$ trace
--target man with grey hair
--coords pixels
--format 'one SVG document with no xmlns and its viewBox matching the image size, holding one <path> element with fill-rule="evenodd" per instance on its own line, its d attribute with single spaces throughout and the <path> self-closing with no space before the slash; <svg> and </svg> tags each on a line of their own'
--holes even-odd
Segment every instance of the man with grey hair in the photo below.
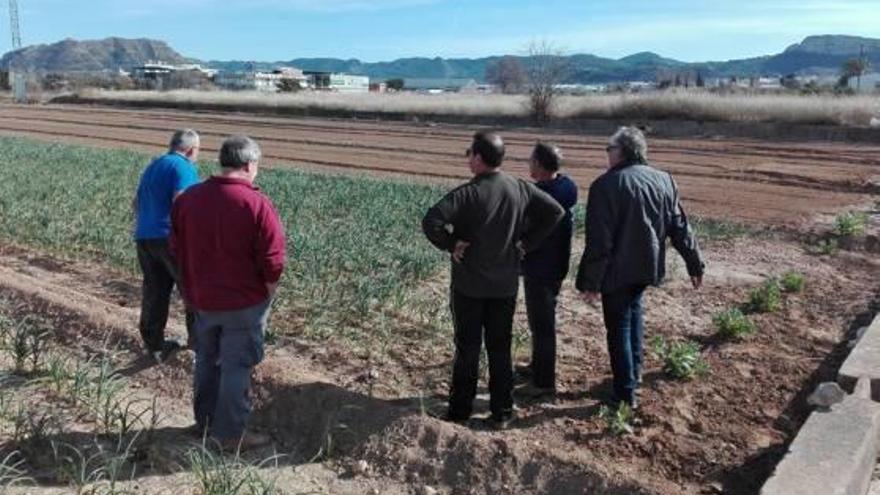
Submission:
<svg viewBox="0 0 880 495">
<path fill-rule="evenodd" d="M 665 248 L 667 237 L 684 260 L 694 288 L 700 288 L 705 266 L 697 242 L 681 204 L 677 186 L 671 175 L 649 165 L 647 159 L 647 144 L 643 133 L 635 127 L 621 127 L 610 139 L 606 148 L 609 169 L 591 184 L 588 196 L 586 218 L 586 245 L 577 275 L 576 286 L 586 302 L 593 302 L 601 298 L 613 379 L 612 404 L 625 403 L 634 409 L 637 405 L 636 389 L 641 381 L 643 342 L 643 318 L 642 297 L 647 285 L 660 285 L 665 275 Z"/>
<path fill-rule="evenodd" d="M 245 431 L 251 404 L 247 397 L 252 369 L 263 359 L 263 342 L 271 300 L 284 269 L 285 257 L 285 237 L 280 219 L 271 201 L 254 185 L 261 153 L 258 144 L 246 136 L 233 136 L 223 142 L 219 155 L 221 172 L 189 190 L 175 202 L 172 212 L 171 248 L 177 260 L 187 306 L 196 310 L 196 354 L 194 404 L 196 427 L 201 434 L 208 433 L 225 449 L 248 449 L 268 444 L 270 440 L 267 436 Z"/>
<path fill-rule="evenodd" d="M 133 203 L 133 210 L 136 216 L 135 237 L 139 265 L 143 274 L 141 311 L 139 325 L 139 330 L 148 353 L 160 364 L 173 352 L 182 347 L 177 341 L 165 338 L 165 334 L 172 291 L 178 280 L 175 263 L 169 252 L 168 241 L 171 226 L 170 215 L 172 204 L 180 194 L 199 181 L 197 171 L 194 165 L 199 153 L 199 135 L 191 128 L 175 131 L 170 142 L 168 153 L 158 157 L 151 162 L 142 174 Z M 189 344 L 192 345 L 192 335 L 193 313 L 186 311 L 186 324 Z"/>
</svg>

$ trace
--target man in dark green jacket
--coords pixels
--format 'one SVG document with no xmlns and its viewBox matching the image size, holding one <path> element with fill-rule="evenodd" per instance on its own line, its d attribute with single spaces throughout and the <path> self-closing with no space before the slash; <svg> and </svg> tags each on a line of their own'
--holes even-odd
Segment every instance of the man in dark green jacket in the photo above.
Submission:
<svg viewBox="0 0 880 495">
<path fill-rule="evenodd" d="M 513 416 L 511 342 L 512 326 L 522 256 L 537 247 L 563 217 L 564 211 L 550 196 L 525 181 L 513 177 L 500 170 L 505 150 L 502 138 L 495 133 L 475 133 L 466 154 L 473 179 L 451 191 L 427 212 L 422 223 L 424 233 L 430 242 L 438 248 L 450 252 L 452 260 L 451 305 L 455 329 L 455 354 L 447 420 L 464 421 L 470 417 L 476 392 L 480 355 L 484 331 L 488 357 L 491 422 L 496 426 L 504 426 Z"/>
<path fill-rule="evenodd" d="M 577 275 L 576 286 L 588 303 L 601 297 L 614 385 L 614 403 L 624 402 L 633 407 L 637 405 L 635 391 L 641 379 L 643 340 L 642 296 L 647 285 L 660 285 L 665 275 L 665 249 L 667 237 L 683 258 L 695 289 L 701 287 L 704 265 L 697 242 L 681 205 L 677 187 L 671 175 L 648 165 L 646 141 L 641 131 L 634 127 L 623 127 L 612 136 L 607 147 L 609 170 L 594 181 L 589 190 L 586 217 L 586 245 Z"/>
</svg>

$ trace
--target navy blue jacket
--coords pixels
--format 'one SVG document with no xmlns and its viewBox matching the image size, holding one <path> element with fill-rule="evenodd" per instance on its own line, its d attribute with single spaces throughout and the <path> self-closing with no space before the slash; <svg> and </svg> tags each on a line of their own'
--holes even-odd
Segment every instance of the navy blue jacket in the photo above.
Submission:
<svg viewBox="0 0 880 495">
<path fill-rule="evenodd" d="M 559 174 L 554 180 L 535 183 L 537 187 L 551 196 L 565 211 L 564 217 L 557 226 L 543 242 L 540 246 L 526 255 L 523 264 L 523 275 L 529 278 L 551 281 L 562 281 L 568 273 L 570 261 L 574 222 L 572 208 L 577 204 L 578 194 L 578 189 L 576 185 L 569 177 Z"/>
</svg>

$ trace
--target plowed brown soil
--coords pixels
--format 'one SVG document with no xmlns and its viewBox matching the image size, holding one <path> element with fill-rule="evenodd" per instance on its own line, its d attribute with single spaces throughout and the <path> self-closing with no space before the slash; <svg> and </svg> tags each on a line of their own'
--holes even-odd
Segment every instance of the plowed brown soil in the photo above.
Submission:
<svg viewBox="0 0 880 495">
<path fill-rule="evenodd" d="M 222 113 L 202 113 L 162 110 L 128 110 L 71 106 L 40 106 L 24 107 L 0 104 L 0 133 L 25 135 L 47 140 L 139 149 L 151 152 L 160 150 L 174 128 L 193 127 L 203 134 L 203 149 L 212 159 L 223 137 L 237 132 L 251 135 L 263 145 L 266 165 L 329 169 L 338 171 L 403 174 L 437 180 L 461 180 L 469 174 L 462 154 L 474 129 L 466 126 L 323 119 L 290 119 Z M 675 174 L 687 206 L 696 214 L 716 218 L 797 227 L 817 213 L 828 214 L 866 200 L 869 194 L 880 192 L 880 146 L 839 143 L 773 143 L 741 139 L 650 139 L 650 155 L 652 163 Z M 566 156 L 567 171 L 584 190 L 605 167 L 605 138 L 531 129 L 502 130 L 508 146 L 507 169 L 520 176 L 527 175 L 527 159 L 531 146 L 540 139 L 560 144 Z"/>
<path fill-rule="evenodd" d="M 809 413 L 804 397 L 819 381 L 833 380 L 851 339 L 880 302 L 879 262 L 875 253 L 845 251 L 836 256 L 810 256 L 799 241 L 788 235 L 705 242 L 704 249 L 710 264 L 705 287 L 697 293 L 690 288 L 678 259 L 670 267 L 670 284 L 647 292 L 646 334 L 699 341 L 711 371 L 688 383 L 667 378 L 658 359 L 646 351 L 646 372 L 635 434 L 615 438 L 596 414 L 609 389 L 609 372 L 600 309 L 583 304 L 566 283 L 559 307 L 558 400 L 550 404 L 518 399 L 518 418 L 507 431 L 490 431 L 475 420 L 464 426 L 441 422 L 422 413 L 442 410 L 450 372 L 451 346 L 433 347 L 399 321 L 398 339 L 380 362 L 333 341 L 317 343 L 283 337 L 270 348 L 256 375 L 254 426 L 273 435 L 276 450 L 283 454 L 284 487 L 293 493 L 426 493 L 424 486 L 438 487 L 442 493 L 639 493 L 663 495 L 701 493 L 753 494 L 758 490 Z M 191 126 L 203 132 L 205 150 L 212 155 L 225 134 L 248 133 L 261 142 L 269 165 L 427 177 L 431 180 L 457 182 L 468 177 L 462 154 L 473 129 L 455 126 L 308 119 L 298 120 L 238 115 L 68 107 L 0 107 L 0 132 L 50 140 L 159 152 L 171 129 Z M 815 218 L 876 197 L 880 146 L 810 143 L 771 143 L 741 140 L 652 140 L 652 161 L 675 174 L 687 205 L 699 215 L 796 228 L 810 227 Z M 171 448 L 187 444 L 181 429 L 188 424 L 191 383 L 189 354 L 181 354 L 165 367 L 141 366 L 136 324 L 140 281 L 101 264 L 63 260 L 29 249 L 0 244 L 0 298 L 15 302 L 19 312 L 49 315 L 57 328 L 56 343 L 84 355 L 115 342 L 137 388 L 160 399 L 170 418 L 161 425 Z M 718 311 L 744 304 L 752 287 L 787 270 L 803 271 L 808 282 L 804 293 L 787 295 L 779 312 L 753 316 L 759 331 L 739 342 L 717 338 L 711 317 Z M 568 158 L 568 171 L 584 188 L 602 170 L 604 139 L 560 133 L 545 136 L 529 129 L 504 132 L 509 148 L 509 170 L 525 176 L 528 151 L 538 137 L 561 144 Z M 147 493 L 179 493 L 181 466 L 151 471 L 160 480 L 137 479 Z M 419 289 L 445 297 L 449 281 L 443 276 Z M 40 494 L 63 488 L 40 479 Z M 476 407 L 480 416 L 487 414 L 483 388 Z M 521 301 L 515 325 L 526 328 Z M 314 464 L 315 454 L 330 458 L 330 462 Z M 285 325 L 285 315 L 278 314 L 272 325 Z M 178 321 L 171 332 L 183 333 Z"/>
</svg>

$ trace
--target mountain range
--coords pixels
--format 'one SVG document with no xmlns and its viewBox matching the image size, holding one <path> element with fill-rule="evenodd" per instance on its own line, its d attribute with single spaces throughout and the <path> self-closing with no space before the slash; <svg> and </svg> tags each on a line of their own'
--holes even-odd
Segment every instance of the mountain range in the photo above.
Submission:
<svg viewBox="0 0 880 495">
<path fill-rule="evenodd" d="M 104 40 L 82 41 L 68 39 L 52 44 L 30 46 L 4 55 L 0 61 L 0 69 L 5 70 L 11 65 L 42 73 L 92 71 L 127 69 L 150 60 L 160 60 L 170 64 L 197 63 L 219 70 L 268 69 L 279 66 L 292 66 L 305 70 L 340 72 L 368 76 L 373 79 L 408 78 L 467 78 L 482 81 L 489 65 L 499 61 L 500 56 L 471 59 L 421 58 L 403 58 L 388 62 L 367 63 L 356 59 L 316 58 L 296 58 L 287 61 L 267 62 L 239 61 L 201 61 L 183 56 L 161 40 L 109 38 Z M 698 72 L 704 77 L 808 75 L 836 75 L 846 60 L 863 56 L 872 67 L 880 67 L 880 39 L 840 35 L 809 36 L 778 54 L 745 59 L 711 62 L 687 63 L 664 57 L 651 52 L 642 52 L 618 59 L 607 58 L 586 54 L 567 55 L 569 71 L 567 82 L 584 84 L 623 81 L 653 81 L 661 71 Z M 529 57 L 516 56 L 525 67 L 531 63 Z"/>
</svg>

